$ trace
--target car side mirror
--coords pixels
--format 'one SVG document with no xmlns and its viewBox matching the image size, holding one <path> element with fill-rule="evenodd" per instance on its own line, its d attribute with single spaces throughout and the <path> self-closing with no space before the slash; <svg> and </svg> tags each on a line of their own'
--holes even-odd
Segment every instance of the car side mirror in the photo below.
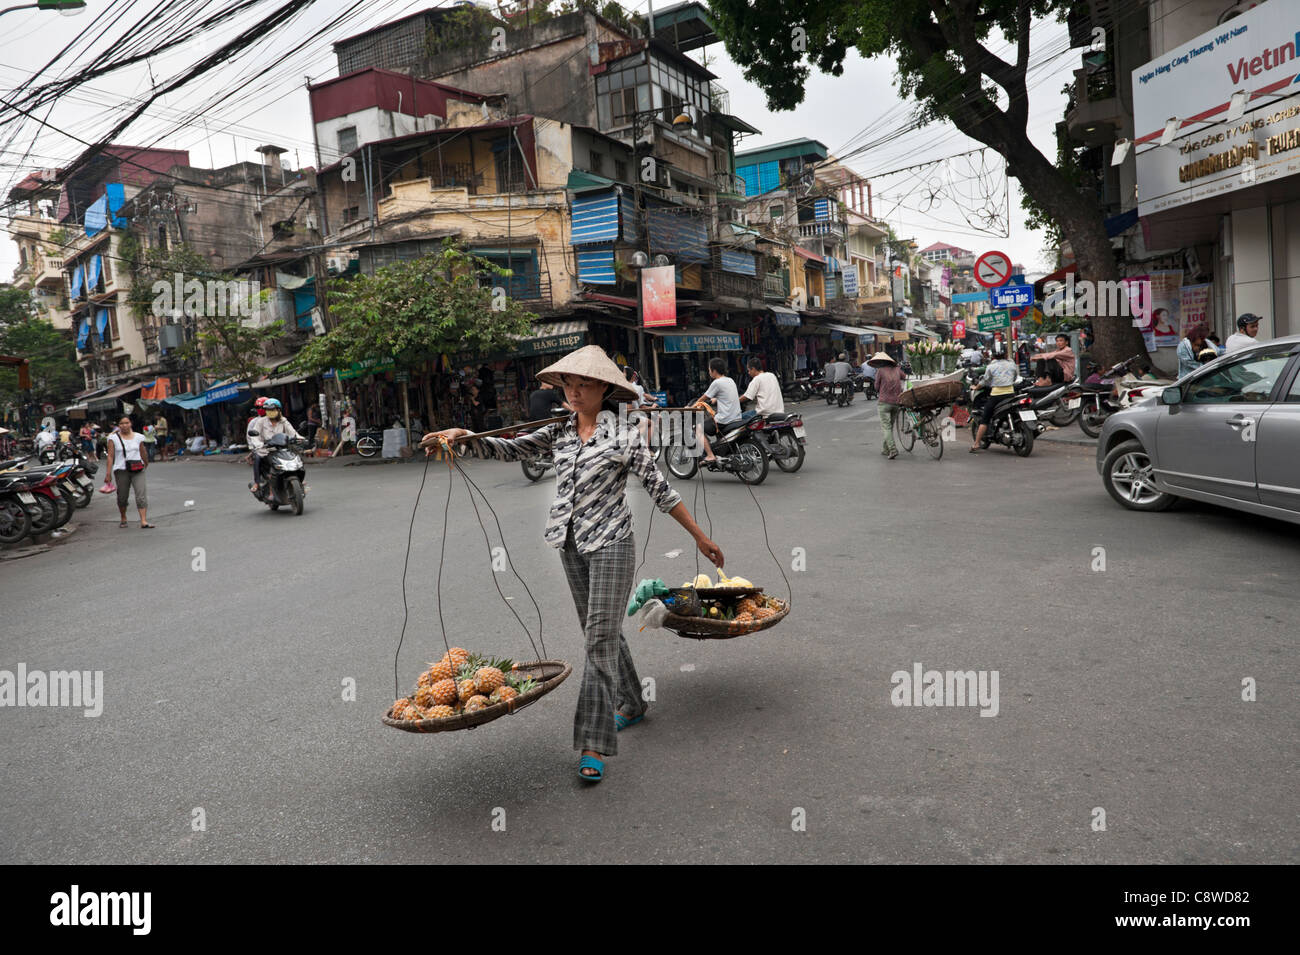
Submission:
<svg viewBox="0 0 1300 955">
<path fill-rule="evenodd" d="M 1181 404 L 1181 387 L 1172 386 L 1164 389 L 1160 392 L 1159 400 L 1161 404 L 1169 406 L 1176 406 Z"/>
</svg>

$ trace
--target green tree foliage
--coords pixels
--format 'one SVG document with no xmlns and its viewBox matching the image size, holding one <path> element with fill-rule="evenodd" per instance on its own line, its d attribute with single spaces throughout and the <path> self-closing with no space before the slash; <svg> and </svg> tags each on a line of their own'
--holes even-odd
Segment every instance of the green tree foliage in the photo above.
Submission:
<svg viewBox="0 0 1300 955">
<path fill-rule="evenodd" d="M 262 361 L 267 345 L 284 333 L 283 321 L 257 326 L 235 312 L 234 304 L 222 297 L 185 295 L 184 302 L 172 302 L 172 310 L 184 310 L 194 337 L 180 350 L 179 357 L 184 361 L 196 363 L 214 378 L 246 380 L 261 376 L 265 371 Z M 183 283 L 190 281 L 232 283 L 240 281 L 237 277 L 212 270 L 206 261 L 188 245 L 176 246 L 165 252 L 158 249 L 142 249 L 135 243 L 124 243 L 122 258 L 135 266 L 128 300 L 134 315 L 144 321 L 157 323 L 164 316 L 155 314 L 159 293 L 153 286 L 160 282 L 173 289 L 177 274 Z"/>
<path fill-rule="evenodd" d="M 1027 134 L 1029 103 L 1026 80 L 1032 20 L 1051 16 L 1062 17 L 1073 4 L 1067 0 L 709 0 L 718 33 L 734 61 L 743 65 L 745 76 L 765 91 L 770 109 L 791 110 L 805 98 L 805 84 L 813 67 L 839 77 L 848 51 L 855 48 L 863 57 L 892 56 L 897 62 L 897 87 L 903 96 L 916 98 L 920 119 L 948 119 L 964 133 L 1006 157 L 1009 172 L 1071 244 L 1083 279 L 1116 280 L 1119 272 L 1104 228 L 1102 211 L 1095 198 L 1082 195 L 1066 175 L 1044 156 Z M 1096 324 L 1098 351 L 1117 360 L 1135 351 L 1142 339 L 1129 320 L 1117 317 Z M 991 52 L 998 39 L 1010 43 L 1012 55 L 1005 59 Z"/>
<path fill-rule="evenodd" d="M 296 366 L 310 373 L 392 355 L 399 365 L 413 365 L 446 353 L 490 354 L 508 344 L 512 335 L 526 334 L 535 315 L 481 283 L 482 277 L 508 278 L 512 273 L 474 256 L 447 240 L 437 255 L 400 261 L 373 274 L 333 280 L 329 289 L 329 309 L 335 328 L 308 343 L 297 355 Z"/>
<path fill-rule="evenodd" d="M 66 332 L 59 331 L 33 310 L 29 292 L 6 285 L 0 287 L 0 353 L 28 359 L 32 386 L 30 401 L 63 404 L 84 388 L 84 376 L 76 360 L 74 343 Z M 29 399 L 27 395 L 19 390 L 17 368 L 0 366 L 0 405 L 10 403 L 19 404 Z"/>
</svg>

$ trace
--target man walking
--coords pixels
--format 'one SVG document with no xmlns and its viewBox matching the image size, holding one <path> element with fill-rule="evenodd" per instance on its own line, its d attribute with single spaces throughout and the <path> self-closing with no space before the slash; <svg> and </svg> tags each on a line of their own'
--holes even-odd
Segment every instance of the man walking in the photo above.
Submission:
<svg viewBox="0 0 1300 955">
<path fill-rule="evenodd" d="M 875 381 L 878 393 L 878 409 L 883 441 L 881 453 L 891 460 L 897 458 L 898 453 L 894 438 L 895 423 L 900 410 L 899 403 L 905 376 L 895 360 L 883 351 L 879 351 L 868 362 L 876 371 Z"/>
</svg>

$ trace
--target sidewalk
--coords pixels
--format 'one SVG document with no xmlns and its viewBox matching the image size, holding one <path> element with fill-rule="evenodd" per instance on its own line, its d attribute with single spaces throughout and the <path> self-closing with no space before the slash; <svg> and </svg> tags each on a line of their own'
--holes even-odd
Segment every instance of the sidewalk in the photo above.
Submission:
<svg viewBox="0 0 1300 955">
<path fill-rule="evenodd" d="M 1090 438 L 1083 434 L 1075 423 L 1065 427 L 1046 431 L 1039 435 L 1037 440 L 1057 443 L 1079 445 L 1095 448 L 1098 439 Z"/>
</svg>

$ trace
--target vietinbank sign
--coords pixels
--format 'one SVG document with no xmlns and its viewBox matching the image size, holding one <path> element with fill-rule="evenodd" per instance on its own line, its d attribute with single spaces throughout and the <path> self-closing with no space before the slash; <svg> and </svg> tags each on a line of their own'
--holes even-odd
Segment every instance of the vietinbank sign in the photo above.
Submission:
<svg viewBox="0 0 1300 955">
<path fill-rule="evenodd" d="M 1300 4 L 1286 0 L 1271 0 L 1173 49 L 1132 71 L 1135 141 L 1139 145 L 1158 141 L 1170 117 L 1180 120 L 1179 135 L 1203 128 L 1207 122 L 1226 120 L 1234 93 L 1246 93 L 1245 112 L 1272 105 L 1278 98 L 1300 90 Z"/>
<path fill-rule="evenodd" d="M 1133 98 L 1139 213 L 1143 217 L 1300 173 L 1300 3 L 1271 0 L 1168 52 L 1133 71 Z M 1172 119 L 1177 121 L 1173 140 L 1165 144 L 1159 143 Z"/>
</svg>

